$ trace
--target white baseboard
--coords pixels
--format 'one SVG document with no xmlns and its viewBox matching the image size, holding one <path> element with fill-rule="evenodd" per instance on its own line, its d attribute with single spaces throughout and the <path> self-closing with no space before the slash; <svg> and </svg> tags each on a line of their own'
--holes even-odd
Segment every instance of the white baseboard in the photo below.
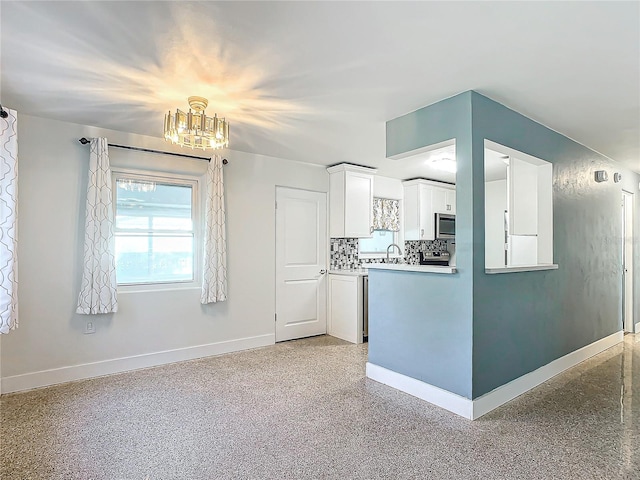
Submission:
<svg viewBox="0 0 640 480">
<path fill-rule="evenodd" d="M 623 332 L 619 331 L 570 353 L 489 392 L 474 400 L 473 419 L 476 419 L 557 375 L 591 357 L 623 341 Z"/>
<path fill-rule="evenodd" d="M 447 391 L 413 378 L 392 371 L 367 362 L 367 377 L 427 401 L 466 418 L 474 420 L 568 369 L 593 356 L 615 345 L 623 340 L 623 332 L 619 331 L 595 342 L 570 353 L 489 392 L 476 399 L 472 400 Z"/>
<path fill-rule="evenodd" d="M 275 334 L 264 335 L 177 349 L 145 354 L 47 370 L 7 377 L 0 379 L 0 393 L 4 394 L 96 377 L 178 362 L 271 345 L 275 344 Z"/>
<path fill-rule="evenodd" d="M 635 324 L 635 333 L 640 333 L 640 322 Z"/>
<path fill-rule="evenodd" d="M 467 418 L 471 419 L 472 411 L 472 400 L 408 376 L 398 373 L 377 365 L 367 362 L 366 367 L 366 376 L 371 379 L 392 387 Z"/>
</svg>

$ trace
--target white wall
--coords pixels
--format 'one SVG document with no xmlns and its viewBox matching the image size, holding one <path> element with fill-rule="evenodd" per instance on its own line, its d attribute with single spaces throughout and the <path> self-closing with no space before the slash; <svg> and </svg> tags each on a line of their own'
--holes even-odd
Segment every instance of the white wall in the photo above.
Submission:
<svg viewBox="0 0 640 480">
<path fill-rule="evenodd" d="M 230 163 L 224 167 L 227 215 L 229 299 L 225 303 L 201 306 L 199 289 L 119 294 L 119 312 L 111 315 L 87 316 L 74 314 L 82 262 L 85 190 L 89 150 L 77 142 L 80 137 L 105 136 L 113 143 L 188 153 L 159 139 L 21 115 L 19 121 L 19 263 L 20 328 L 3 338 L 1 356 L 4 392 L 104 373 L 266 344 L 274 343 L 275 277 L 275 186 L 279 185 L 326 192 L 329 186 L 325 167 L 234 151 L 222 152 Z M 180 172 L 204 173 L 207 162 L 160 155 L 145 154 L 111 148 L 113 165 L 136 167 L 146 164 L 150 168 Z M 96 334 L 83 335 L 85 322 L 90 319 L 96 327 Z"/>
<path fill-rule="evenodd" d="M 374 197 L 403 200 L 403 191 L 402 182 L 398 179 L 376 175 L 374 181 L 374 194 L 373 192 Z"/>
<path fill-rule="evenodd" d="M 504 232 L 504 212 L 507 208 L 507 180 L 498 180 L 485 183 L 485 268 L 505 267 Z"/>
</svg>

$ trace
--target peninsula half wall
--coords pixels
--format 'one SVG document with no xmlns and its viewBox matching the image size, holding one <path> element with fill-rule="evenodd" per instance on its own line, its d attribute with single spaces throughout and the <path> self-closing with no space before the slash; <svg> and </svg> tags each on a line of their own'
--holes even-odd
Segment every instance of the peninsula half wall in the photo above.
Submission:
<svg viewBox="0 0 640 480">
<path fill-rule="evenodd" d="M 476 92 L 468 91 L 389 121 L 386 126 L 387 157 L 395 157 L 452 139 L 456 139 L 456 261 L 457 273 L 450 275 L 381 270 L 372 270 L 369 275 L 369 357 L 366 375 L 473 420 L 568 368 L 622 341 L 621 221 L 620 204 L 623 190 L 633 193 L 635 213 L 640 211 L 640 175 L 572 140 Z M 559 268 L 492 275 L 485 272 L 484 163 L 485 139 L 553 163 L 553 261 Z M 634 305 L 640 297 L 640 215 L 634 215 Z M 595 170 L 622 173 L 622 183 L 594 181 Z M 635 308 L 634 325 L 640 321 L 640 309 Z"/>
</svg>

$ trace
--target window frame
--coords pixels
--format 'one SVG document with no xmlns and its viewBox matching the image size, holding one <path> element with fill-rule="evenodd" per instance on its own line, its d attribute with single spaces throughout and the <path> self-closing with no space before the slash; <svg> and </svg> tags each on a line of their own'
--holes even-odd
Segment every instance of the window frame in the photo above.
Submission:
<svg viewBox="0 0 640 480">
<path fill-rule="evenodd" d="M 203 226 L 204 220 L 202 214 L 202 201 L 200 189 L 200 177 L 193 175 L 173 173 L 158 171 L 112 167 L 111 171 L 112 181 L 112 189 L 114 224 L 114 239 L 119 230 L 116 226 L 117 210 L 117 180 L 122 179 L 130 179 L 136 181 L 154 182 L 163 184 L 187 187 L 191 187 L 191 209 L 193 240 L 193 279 L 184 281 L 157 281 L 141 283 L 117 283 L 118 293 L 154 291 L 197 289 L 201 288 L 202 266 Z"/>
</svg>

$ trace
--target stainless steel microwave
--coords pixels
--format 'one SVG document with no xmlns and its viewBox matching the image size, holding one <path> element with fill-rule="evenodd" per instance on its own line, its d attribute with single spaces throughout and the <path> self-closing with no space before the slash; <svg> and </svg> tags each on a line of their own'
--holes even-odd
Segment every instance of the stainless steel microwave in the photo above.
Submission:
<svg viewBox="0 0 640 480">
<path fill-rule="evenodd" d="M 435 216 L 435 239 L 455 239 L 455 215 L 436 213 Z"/>
</svg>

